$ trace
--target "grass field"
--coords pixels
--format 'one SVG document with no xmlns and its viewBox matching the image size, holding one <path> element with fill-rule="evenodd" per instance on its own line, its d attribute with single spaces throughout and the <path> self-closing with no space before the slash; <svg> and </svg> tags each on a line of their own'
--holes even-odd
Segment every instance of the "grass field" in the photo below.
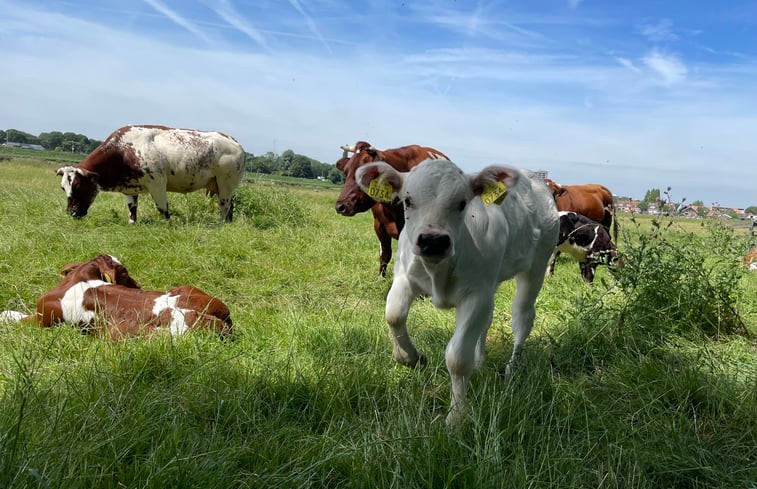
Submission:
<svg viewBox="0 0 757 489">
<path fill-rule="evenodd" d="M 12 159 L 0 163 L 0 309 L 32 311 L 37 297 L 57 283 L 61 266 L 106 252 L 119 258 L 144 288 L 163 290 L 188 282 L 224 300 L 232 310 L 234 341 L 222 341 L 209 333 L 108 342 L 65 327 L 46 330 L 0 321 L 0 487 L 106 488 L 179 487 L 239 488 L 364 487 L 757 488 L 757 275 L 740 270 L 736 260 L 747 244 L 744 231 L 676 221 L 671 227 L 646 218 L 622 220 L 627 263 L 617 279 L 602 267 L 593 286 L 582 283 L 576 263 L 561 259 L 538 299 L 536 325 L 514 378 L 506 384 L 501 373 L 513 347 L 508 315 L 514 284 L 505 282 L 498 291 L 486 366 L 474 374 L 469 391 L 470 417 L 458 430 L 444 428 L 450 385 L 442 354 L 454 327 L 454 312 L 437 310 L 426 300 L 411 309 L 408 328 L 430 363 L 424 370 L 411 370 L 394 364 L 382 307 L 391 281 L 377 278 L 378 252 L 370 215 L 342 218 L 332 208 L 339 189 L 295 186 L 256 180 L 239 188 L 234 224 L 217 225 L 217 205 L 201 194 L 169 195 L 173 220 L 162 222 L 148 195 L 140 199 L 139 224 L 129 225 L 122 195 L 102 193 L 82 221 L 68 217 L 54 163 Z"/>
</svg>

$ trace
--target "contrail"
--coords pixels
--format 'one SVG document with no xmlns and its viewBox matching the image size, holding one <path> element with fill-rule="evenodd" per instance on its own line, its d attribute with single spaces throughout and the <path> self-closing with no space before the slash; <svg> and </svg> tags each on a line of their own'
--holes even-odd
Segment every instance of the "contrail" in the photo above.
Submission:
<svg viewBox="0 0 757 489">
<path fill-rule="evenodd" d="M 330 54 L 333 55 L 333 52 L 323 36 L 318 29 L 316 25 L 311 16 L 307 14 L 300 4 L 298 0 L 289 0 L 289 3 L 304 17 L 307 24 L 310 30 L 322 43 Z"/>
<path fill-rule="evenodd" d="M 215 11 L 218 15 L 232 26 L 256 42 L 267 51 L 271 51 L 266 39 L 260 31 L 246 22 L 242 17 L 227 0 L 222 0 L 219 7 L 216 2 L 204 2 L 207 6 Z"/>
<path fill-rule="evenodd" d="M 211 41 L 209 37 L 186 19 L 166 6 L 159 0 L 144 0 L 146 3 L 160 13 L 164 15 L 172 21 L 206 42 L 210 43 Z"/>
</svg>

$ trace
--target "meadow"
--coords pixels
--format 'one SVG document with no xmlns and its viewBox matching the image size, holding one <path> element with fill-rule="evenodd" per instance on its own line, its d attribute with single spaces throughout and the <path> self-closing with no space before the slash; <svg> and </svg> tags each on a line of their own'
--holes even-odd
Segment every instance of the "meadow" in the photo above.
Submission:
<svg viewBox="0 0 757 489">
<path fill-rule="evenodd" d="M 515 286 L 505 282 L 498 291 L 486 365 L 474 374 L 469 390 L 470 416 L 456 429 L 444 428 L 450 385 L 442 352 L 454 328 L 454 315 L 420 299 L 411 310 L 408 329 L 430 362 L 423 371 L 395 365 L 382 310 L 391 279 L 378 278 L 378 247 L 369 213 L 346 219 L 333 211 L 338 187 L 301 186 L 251 178 L 238 189 L 234 223 L 217 225 L 217 204 L 200 193 L 168 196 L 173 219 L 163 222 L 148 195 L 140 199 L 138 224 L 129 225 L 122 195 L 101 193 L 83 220 L 68 217 L 55 163 L 12 158 L 0 162 L 0 309 L 32 311 L 38 296 L 58 283 L 61 266 L 106 252 L 118 257 L 143 288 L 162 290 L 188 282 L 224 300 L 231 308 L 235 336 L 226 342 L 207 332 L 110 342 L 64 326 L 47 330 L 11 322 L 0 322 L 0 487 L 108 488 L 195 487 L 220 488 L 316 487 L 647 488 L 756 488 L 757 477 L 757 274 L 746 272 L 737 262 L 749 244 L 744 230 L 713 223 L 622 217 L 624 266 L 615 276 L 602 266 L 593 285 L 583 283 L 576 263 L 562 257 L 538 298 L 536 324 L 514 378 L 506 381 L 502 373 L 513 346 L 508 313 Z"/>
</svg>

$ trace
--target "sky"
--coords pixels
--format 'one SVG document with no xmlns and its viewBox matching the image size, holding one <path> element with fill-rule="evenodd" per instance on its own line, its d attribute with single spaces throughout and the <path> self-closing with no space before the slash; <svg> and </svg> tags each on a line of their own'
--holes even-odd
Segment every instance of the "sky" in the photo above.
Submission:
<svg viewBox="0 0 757 489">
<path fill-rule="evenodd" d="M 341 156 L 340 145 L 364 140 L 383 150 L 415 143 L 440 149 L 466 172 L 473 173 L 492 163 L 545 171 L 560 184 L 603 183 L 617 195 L 641 199 L 649 189 L 671 187 L 671 198 L 744 208 L 757 202 L 757 1 L 637 0 L 524 0 L 502 1 L 427 0 L 129 0 L 0 0 L 0 128 L 29 132 L 70 131 L 100 140 L 125 124 L 156 124 L 224 132 L 236 138 L 250 154 L 290 150 L 332 164 Z"/>
</svg>

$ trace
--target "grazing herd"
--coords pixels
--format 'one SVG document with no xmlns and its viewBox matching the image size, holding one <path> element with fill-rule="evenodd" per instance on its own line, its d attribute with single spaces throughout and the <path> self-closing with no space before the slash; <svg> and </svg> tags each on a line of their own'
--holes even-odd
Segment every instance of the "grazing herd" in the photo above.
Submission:
<svg viewBox="0 0 757 489">
<path fill-rule="evenodd" d="M 500 283 L 514 278 L 517 290 L 512 304 L 513 353 L 507 367 L 509 372 L 532 329 L 535 316 L 535 302 L 548 272 L 553 270 L 554 258 L 561 250 L 577 258 L 585 281 L 592 282 L 598 263 L 610 264 L 617 254 L 609 232 L 618 232 L 611 192 L 601 185 L 565 186 L 542 180 L 528 171 L 493 165 L 471 176 L 464 173 L 441 150 L 415 145 L 381 151 L 363 141 L 342 147 L 344 156 L 335 164 L 347 177 L 334 209 L 344 217 L 371 210 L 380 247 L 379 275 L 384 276 L 392 255 L 391 239 L 399 239 L 391 287 L 387 296 L 385 316 L 391 331 L 395 361 L 416 368 L 427 362 L 410 339 L 406 325 L 410 306 L 417 297 L 426 296 L 439 308 L 456 308 L 456 329 L 446 348 L 445 361 L 452 380 L 451 407 L 446 421 L 452 425 L 464 414 L 467 384 L 475 368 L 484 363 L 487 331 L 492 321 L 495 294 Z M 185 193 L 203 189 L 218 198 L 221 223 L 233 220 L 233 194 L 244 174 L 245 154 L 240 144 L 224 134 L 155 126 L 128 126 L 118 129 L 78 165 L 61 167 L 57 172 L 67 197 L 67 211 L 77 219 L 86 215 L 99 190 L 124 193 L 129 211 L 129 223 L 137 222 L 137 195 L 149 192 L 163 218 L 170 218 L 166 192 Z M 34 315 L 5 310 L 0 319 L 25 321 L 47 327 L 64 322 L 116 339 L 146 332 L 178 334 L 195 329 L 208 329 L 225 336 L 232 330 L 229 308 L 221 301 L 190 285 L 181 285 L 166 292 L 142 290 L 123 265 L 111 255 L 102 254 L 89 261 L 64 266 L 60 284 L 40 297 Z"/>
</svg>

